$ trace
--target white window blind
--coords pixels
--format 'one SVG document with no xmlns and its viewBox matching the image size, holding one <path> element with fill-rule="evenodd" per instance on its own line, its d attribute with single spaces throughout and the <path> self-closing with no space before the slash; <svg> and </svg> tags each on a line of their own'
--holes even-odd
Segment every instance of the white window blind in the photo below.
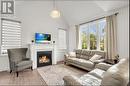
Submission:
<svg viewBox="0 0 130 86">
<path fill-rule="evenodd" d="M 58 39 L 59 37 L 58 42 L 59 40 L 58 47 L 60 49 L 67 49 L 67 47 L 66 42 L 67 44 L 66 39 L 66 30 L 62 29 L 58 29 Z"/>
<path fill-rule="evenodd" d="M 2 26 L 1 37 L 1 54 L 7 54 L 7 49 L 16 48 L 20 48 L 21 46 L 21 22 L 19 21 L 12 20 L 8 19 L 4 19 L 2 18 L 1 22 Z"/>
</svg>

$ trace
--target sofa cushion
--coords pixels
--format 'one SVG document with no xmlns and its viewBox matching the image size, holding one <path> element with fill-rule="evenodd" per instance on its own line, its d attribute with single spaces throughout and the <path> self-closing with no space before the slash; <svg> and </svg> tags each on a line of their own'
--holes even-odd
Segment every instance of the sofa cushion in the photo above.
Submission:
<svg viewBox="0 0 130 86">
<path fill-rule="evenodd" d="M 91 51 L 90 55 L 91 57 L 95 55 L 96 54 L 102 56 L 104 59 L 105 57 L 105 52 L 103 51 L 98 51 L 94 50 L 96 51 Z"/>
<path fill-rule="evenodd" d="M 32 61 L 31 60 L 25 61 L 27 60 L 23 61 L 22 61 L 15 65 L 19 67 L 22 66 L 28 65 L 32 64 Z"/>
<path fill-rule="evenodd" d="M 74 52 L 70 52 L 68 53 L 69 57 L 76 57 L 76 53 Z"/>
<path fill-rule="evenodd" d="M 97 64 L 96 63 L 95 68 L 101 69 L 105 71 L 107 71 L 112 65 L 111 64 L 107 64 L 107 63 L 102 62 Z"/>
<path fill-rule="evenodd" d="M 79 60 L 79 58 L 67 58 L 67 61 L 75 63 L 76 60 Z"/>
<path fill-rule="evenodd" d="M 76 51 L 75 49 L 76 54 L 81 54 L 82 50 L 81 49 L 77 49 Z"/>
<path fill-rule="evenodd" d="M 94 63 L 88 60 L 81 59 L 77 58 L 68 58 L 67 61 L 77 64 L 81 66 L 86 67 L 91 69 L 94 68 Z"/>
<path fill-rule="evenodd" d="M 81 56 L 81 54 L 76 54 L 76 58 L 80 58 Z"/>
<path fill-rule="evenodd" d="M 91 51 L 86 50 L 82 50 L 80 58 L 83 59 L 87 60 L 91 57 L 90 54 Z"/>
<path fill-rule="evenodd" d="M 84 55 L 85 55 L 89 56 L 91 52 L 92 51 L 86 50 L 82 50 L 81 54 Z"/>
<path fill-rule="evenodd" d="M 86 75 L 81 76 L 79 79 L 83 86 L 100 86 L 101 83 L 101 79 L 89 74 L 84 74 Z"/>
<path fill-rule="evenodd" d="M 121 59 L 120 62 L 109 68 L 105 73 L 103 77 L 101 85 L 102 85 L 105 86 L 103 85 L 116 86 L 127 86 L 127 85 L 129 81 L 129 65 L 128 67 L 129 63 L 129 59 L 128 58 L 126 59 Z"/>
<path fill-rule="evenodd" d="M 76 51 L 75 49 L 76 55 L 77 56 L 75 57 L 80 58 L 82 50 L 78 49 Z"/>
<path fill-rule="evenodd" d="M 100 59 L 102 56 L 100 55 L 94 54 L 96 55 L 92 56 L 93 57 L 89 60 L 93 62 Z"/>
<path fill-rule="evenodd" d="M 90 57 L 86 55 L 81 55 L 80 58 L 82 59 L 89 60 Z"/>
<path fill-rule="evenodd" d="M 96 69 L 93 70 L 88 73 L 98 78 L 102 79 L 105 72 L 104 70 L 96 68 Z"/>
<path fill-rule="evenodd" d="M 78 64 L 85 67 L 92 69 L 94 68 L 94 63 L 88 60 L 81 59 L 77 61 Z"/>
</svg>

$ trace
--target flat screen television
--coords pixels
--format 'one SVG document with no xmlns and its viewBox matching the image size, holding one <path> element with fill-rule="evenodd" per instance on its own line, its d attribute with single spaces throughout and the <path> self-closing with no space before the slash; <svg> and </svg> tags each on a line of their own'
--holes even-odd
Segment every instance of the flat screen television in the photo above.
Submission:
<svg viewBox="0 0 130 86">
<path fill-rule="evenodd" d="M 42 43 L 51 42 L 51 34 L 38 33 L 35 33 L 35 43 Z"/>
</svg>

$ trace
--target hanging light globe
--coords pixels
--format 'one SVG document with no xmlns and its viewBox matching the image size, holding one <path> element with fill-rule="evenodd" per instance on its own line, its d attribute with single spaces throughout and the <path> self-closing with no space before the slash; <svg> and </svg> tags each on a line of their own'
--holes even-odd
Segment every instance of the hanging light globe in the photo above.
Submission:
<svg viewBox="0 0 130 86">
<path fill-rule="evenodd" d="M 56 10 L 52 10 L 51 14 L 49 15 L 53 18 L 59 18 L 61 16 L 60 11 Z"/>
</svg>

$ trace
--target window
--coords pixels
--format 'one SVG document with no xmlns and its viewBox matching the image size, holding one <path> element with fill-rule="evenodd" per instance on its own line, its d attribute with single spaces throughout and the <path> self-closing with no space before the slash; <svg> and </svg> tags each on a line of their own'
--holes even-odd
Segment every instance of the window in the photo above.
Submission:
<svg viewBox="0 0 130 86">
<path fill-rule="evenodd" d="M 21 24 L 20 26 L 21 22 L 13 20 L 7 19 L 2 18 L 1 21 L 2 28 L 1 35 L 1 54 L 7 54 L 7 49 L 13 48 L 17 48 L 21 47 Z"/>
<path fill-rule="evenodd" d="M 96 21 L 81 25 L 80 26 L 80 30 L 79 28 L 80 36 L 79 34 L 80 38 L 79 36 L 80 40 L 78 41 L 81 41 L 81 45 L 80 45 L 82 49 L 95 50 L 100 50 L 104 51 L 105 49 L 105 36 L 106 34 L 105 29 L 106 23 L 106 19 L 105 18 L 97 21 Z"/>
<path fill-rule="evenodd" d="M 59 40 L 58 47 L 60 49 L 67 49 L 67 47 L 66 42 L 67 44 L 66 37 L 66 30 L 62 29 L 58 29 L 58 39 L 59 37 L 58 42 Z"/>
</svg>

